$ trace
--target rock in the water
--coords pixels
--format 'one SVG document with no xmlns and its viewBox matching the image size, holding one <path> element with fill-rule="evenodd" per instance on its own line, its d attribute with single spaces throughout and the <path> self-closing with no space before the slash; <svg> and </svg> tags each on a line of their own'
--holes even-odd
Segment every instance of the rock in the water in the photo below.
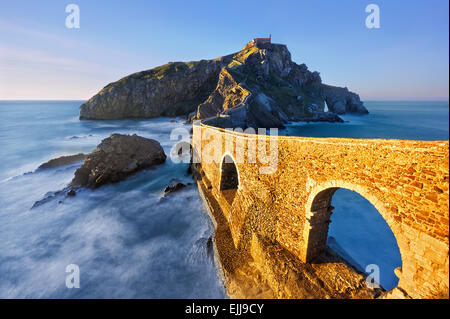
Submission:
<svg viewBox="0 0 450 319">
<path fill-rule="evenodd" d="M 84 164 L 77 170 L 71 184 L 72 187 L 84 186 L 91 188 L 95 188 L 107 183 L 111 183 L 120 181 L 139 170 L 166 162 L 166 156 L 160 144 L 155 140 L 145 138 L 135 135 L 129 135 L 113 134 L 101 142 L 94 151 L 86 156 Z"/>
<path fill-rule="evenodd" d="M 324 113 L 319 113 L 315 114 L 311 117 L 303 119 L 303 121 L 310 122 L 327 122 L 338 123 L 342 123 L 345 121 L 336 114 L 331 112 L 322 112 Z"/>
<path fill-rule="evenodd" d="M 175 185 L 171 186 L 167 186 L 164 190 L 164 196 L 166 196 L 171 193 L 178 191 L 186 187 L 186 185 L 182 183 L 176 183 Z"/>
<path fill-rule="evenodd" d="M 63 156 L 53 159 L 49 160 L 48 162 L 44 163 L 38 167 L 38 171 L 40 169 L 46 169 L 53 168 L 61 166 L 66 165 L 84 160 L 84 159 L 86 155 L 82 153 L 67 156 Z"/>
<path fill-rule="evenodd" d="M 76 195 L 76 191 L 74 189 L 70 189 L 66 194 L 66 196 L 71 197 L 75 196 Z"/>
<path fill-rule="evenodd" d="M 346 88 L 335 87 L 328 85 L 323 85 L 322 89 L 322 93 L 330 111 L 339 114 L 351 113 L 368 114 L 368 111 L 363 105 L 358 94 L 351 92 Z"/>
</svg>

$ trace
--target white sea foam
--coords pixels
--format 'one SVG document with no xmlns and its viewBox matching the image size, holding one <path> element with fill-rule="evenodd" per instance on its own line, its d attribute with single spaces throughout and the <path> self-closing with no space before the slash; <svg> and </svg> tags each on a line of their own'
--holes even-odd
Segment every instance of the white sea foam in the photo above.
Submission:
<svg viewBox="0 0 450 319">
<path fill-rule="evenodd" d="M 0 283 L 0 297 L 6 298 L 19 297 L 102 297 L 222 297 L 224 293 L 213 263 L 204 258 L 207 244 L 198 246 L 199 239 L 210 236 L 212 231 L 207 215 L 202 212 L 200 199 L 194 185 L 161 200 L 158 192 L 148 192 L 144 186 L 133 190 L 138 181 L 145 181 L 150 174 L 144 172 L 122 183 L 108 186 L 95 191 L 87 190 L 79 192 L 74 198 L 68 198 L 61 194 L 40 206 L 30 210 L 31 203 L 45 192 L 62 186 L 58 180 L 43 185 L 43 178 L 24 176 L 22 181 L 17 180 L 11 191 L 16 195 L 22 182 L 28 181 L 25 191 L 30 191 L 30 198 L 20 203 L 18 194 L 11 199 L 2 198 L 2 203 L 8 207 L 0 216 L 3 222 L 0 226 L 0 272 L 2 276 Z M 72 263 L 80 266 L 82 289 L 65 289 L 65 267 Z M 197 256 L 188 258 L 194 249 Z M 60 172 L 59 179 L 68 174 Z M 36 186 L 41 190 L 31 191 Z M 29 183 L 32 178 L 37 184 Z"/>
<path fill-rule="evenodd" d="M 131 298 L 135 297 L 194 298 L 224 298 L 224 288 L 216 273 L 215 264 L 205 257 L 207 238 L 212 235 L 212 226 L 203 208 L 194 184 L 161 200 L 160 193 L 173 178 L 185 183 L 193 181 L 186 174 L 187 164 L 178 165 L 168 161 L 154 169 L 141 172 L 118 184 L 108 185 L 96 190 L 80 190 L 75 197 L 68 197 L 62 192 L 58 192 L 66 187 L 80 163 L 76 163 L 51 169 L 35 171 L 38 166 L 49 159 L 81 152 L 90 152 L 104 138 L 112 133 L 135 134 L 155 139 L 161 142 L 167 155 L 175 141 L 170 141 L 170 131 L 176 127 L 189 127 L 180 122 L 158 119 L 146 121 L 114 121 L 103 123 L 99 121 L 74 122 L 72 118 L 47 121 L 44 113 L 43 120 L 47 126 L 31 126 L 29 132 L 23 129 L 23 124 L 17 123 L 8 128 L 9 139 L 1 140 L 6 148 L 12 150 L 4 158 L 5 166 L 1 168 L 0 197 L 0 298 Z M 66 274 L 65 269 L 68 264 L 77 264 L 80 268 L 80 289 L 69 289 L 65 287 Z M 27 142 L 20 144 L 15 141 L 20 133 Z M 24 119 L 29 118 L 29 114 L 25 112 Z M 32 208 L 37 201 L 41 201 L 39 205 Z"/>
</svg>

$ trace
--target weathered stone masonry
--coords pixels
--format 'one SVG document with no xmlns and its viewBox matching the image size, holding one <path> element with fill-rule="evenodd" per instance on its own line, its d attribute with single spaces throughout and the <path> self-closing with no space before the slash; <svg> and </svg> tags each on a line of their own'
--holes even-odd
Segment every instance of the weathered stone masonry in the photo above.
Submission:
<svg viewBox="0 0 450 319">
<path fill-rule="evenodd" d="M 257 160 L 249 164 L 248 149 L 255 142 L 256 136 L 224 130 L 204 125 L 193 125 L 193 144 L 194 160 L 199 160 L 209 190 L 216 199 L 227 216 L 235 246 L 245 248 L 252 244 L 252 234 L 257 234 L 284 247 L 304 262 L 309 262 L 325 248 L 329 219 L 332 209 L 330 205 L 333 194 L 339 188 L 346 188 L 357 192 L 371 202 L 386 221 L 396 238 L 402 258 L 402 267 L 395 272 L 400 278 L 398 287 L 391 292 L 392 297 L 399 296 L 398 291 L 406 292 L 408 296 L 415 298 L 429 298 L 441 294 L 448 294 L 449 284 L 449 141 L 420 141 L 363 139 L 280 137 L 266 137 L 268 146 L 270 138 L 278 147 L 278 166 L 274 174 L 260 174 L 260 168 L 268 165 Z M 221 190 L 221 185 L 222 173 L 223 158 L 227 155 L 234 159 L 243 151 L 244 161 L 235 161 L 238 183 L 237 190 Z M 225 141 L 212 147 L 208 143 L 218 137 Z M 216 162 L 205 162 L 205 155 L 216 155 Z"/>
</svg>

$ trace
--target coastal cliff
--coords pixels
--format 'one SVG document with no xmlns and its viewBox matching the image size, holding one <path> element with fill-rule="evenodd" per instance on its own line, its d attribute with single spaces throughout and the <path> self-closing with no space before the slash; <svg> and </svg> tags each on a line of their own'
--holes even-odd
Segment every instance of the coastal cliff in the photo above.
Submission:
<svg viewBox="0 0 450 319">
<path fill-rule="evenodd" d="M 221 67 L 220 61 L 208 60 L 193 62 L 176 62 L 163 65 L 150 70 L 135 73 L 109 84 L 80 107 L 80 119 L 112 119 L 135 118 L 153 118 L 163 116 L 175 116 L 186 115 L 192 111 L 207 98 L 216 85 L 217 77 Z"/>
<path fill-rule="evenodd" d="M 201 120 L 217 126 L 266 127 L 280 127 L 290 121 L 324 121 L 337 122 L 342 121 L 337 114 L 354 113 L 364 114 L 368 113 L 358 95 L 344 88 L 330 86 L 322 83 L 319 73 L 309 71 L 306 65 L 293 62 L 286 45 L 269 43 L 257 44 L 250 42 L 239 52 L 212 60 L 203 60 L 196 62 L 174 62 L 149 70 L 133 74 L 113 83 L 109 84 L 80 107 L 80 119 L 152 118 L 162 116 L 186 116 L 191 120 Z"/>
</svg>

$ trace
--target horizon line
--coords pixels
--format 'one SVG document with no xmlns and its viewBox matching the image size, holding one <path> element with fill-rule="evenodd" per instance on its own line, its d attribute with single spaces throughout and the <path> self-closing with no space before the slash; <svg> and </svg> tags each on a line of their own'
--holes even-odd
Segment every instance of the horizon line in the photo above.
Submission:
<svg viewBox="0 0 450 319">
<path fill-rule="evenodd" d="M 415 98 L 417 99 L 411 98 L 373 98 L 361 99 L 362 102 L 369 101 L 409 101 L 434 102 L 432 101 L 441 102 L 449 102 L 450 98 L 446 97 L 447 98 Z M 50 98 L 0 98 L 0 101 L 87 101 L 90 99 L 70 98 L 72 99 Z"/>
</svg>

